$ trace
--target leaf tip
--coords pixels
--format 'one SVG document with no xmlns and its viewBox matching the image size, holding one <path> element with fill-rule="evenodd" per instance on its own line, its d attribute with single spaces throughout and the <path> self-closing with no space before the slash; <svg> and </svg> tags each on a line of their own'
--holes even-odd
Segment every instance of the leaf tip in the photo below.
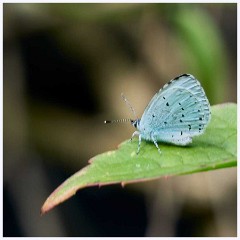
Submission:
<svg viewBox="0 0 240 240">
<path fill-rule="evenodd" d="M 41 218 L 46 212 L 49 212 L 42 207 L 40 210 L 40 214 Z"/>
<path fill-rule="evenodd" d="M 40 216 L 42 216 L 49 211 L 54 207 L 52 204 L 52 206 L 48 204 L 48 198 L 44 203 L 40 210 Z"/>
<path fill-rule="evenodd" d="M 93 164 L 92 163 L 94 159 L 95 158 L 90 158 L 88 161 L 89 164 Z"/>
<path fill-rule="evenodd" d="M 40 211 L 40 215 L 42 216 L 48 212 L 52 209 L 59 204 L 64 201 L 72 195 L 69 196 L 61 197 L 56 197 L 56 193 L 59 188 L 57 188 L 46 200 L 42 206 Z M 74 193 L 71 194 L 73 195 Z"/>
</svg>

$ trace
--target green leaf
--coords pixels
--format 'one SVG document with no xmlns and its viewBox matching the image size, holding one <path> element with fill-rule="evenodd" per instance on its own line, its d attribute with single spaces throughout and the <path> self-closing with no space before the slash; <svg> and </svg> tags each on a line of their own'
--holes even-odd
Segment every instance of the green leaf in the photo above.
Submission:
<svg viewBox="0 0 240 240">
<path fill-rule="evenodd" d="M 121 144 L 117 150 L 104 153 L 96 156 L 89 161 L 89 165 L 73 175 L 57 188 L 49 197 L 44 204 L 41 210 L 42 214 L 48 211 L 60 203 L 71 197 L 78 190 L 85 187 L 97 185 L 104 185 L 116 183 L 126 184 L 126 183 L 142 181 L 159 178 L 165 176 L 179 175 L 211 170 L 228 167 L 232 167 L 237 165 L 237 111 L 237 105 L 233 103 L 211 106 L 212 114 L 212 118 L 210 123 L 204 134 L 193 139 L 193 143 L 185 147 L 163 144 L 159 143 L 160 148 L 162 153 L 160 155 L 153 143 L 143 141 L 141 146 L 140 153 L 136 155 L 138 139 L 134 139 L 133 142 L 126 141 Z"/>
</svg>

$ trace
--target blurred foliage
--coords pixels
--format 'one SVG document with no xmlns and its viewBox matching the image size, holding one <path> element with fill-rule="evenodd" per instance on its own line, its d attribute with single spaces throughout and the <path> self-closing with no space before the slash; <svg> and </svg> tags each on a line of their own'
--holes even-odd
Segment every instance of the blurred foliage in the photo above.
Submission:
<svg viewBox="0 0 240 240">
<path fill-rule="evenodd" d="M 123 36 L 127 44 L 121 46 L 123 52 L 130 49 L 125 49 L 128 43 L 131 49 L 139 53 L 143 43 L 140 44 L 139 40 L 141 32 L 140 29 L 133 29 L 139 27 L 137 23 L 141 23 L 143 18 L 153 18 L 156 24 L 153 29 L 157 27 L 161 28 L 163 23 L 167 28 L 161 33 L 168 35 L 178 44 L 169 47 L 177 48 L 175 56 L 173 49 L 172 61 L 177 61 L 183 63 L 181 68 L 187 72 L 192 74 L 203 83 L 211 104 L 223 102 L 230 90 L 228 85 L 229 67 L 227 51 L 223 39 L 222 35 L 215 21 L 209 13 L 211 8 L 222 9 L 226 7 L 235 7 L 231 4 L 143 4 L 136 3 L 122 4 L 118 3 L 112 4 L 101 3 L 97 4 L 80 4 L 76 3 L 72 4 L 23 4 L 14 4 L 20 13 L 27 13 L 31 19 L 36 12 L 35 20 L 42 18 L 42 21 L 48 21 L 49 26 L 54 29 L 53 34 L 54 38 L 58 37 L 63 49 L 79 55 L 83 54 L 83 48 L 88 46 L 87 41 L 96 43 L 88 45 L 91 47 L 96 47 L 95 51 L 101 51 L 101 47 L 104 52 L 116 50 L 112 45 L 116 44 L 116 40 L 112 38 L 117 31 L 120 43 Z M 86 65 L 89 57 L 93 58 L 90 63 L 101 61 L 100 57 L 91 55 L 91 50 L 87 47 Z M 158 78 L 165 75 L 171 75 L 171 73 L 158 72 Z M 109 46 L 109 51 L 105 45 L 96 42 L 97 37 L 100 42 L 104 42 Z M 120 58 L 121 52 L 115 52 L 115 58 Z M 103 52 L 102 67 L 104 69 L 104 54 Z M 110 26 L 111 33 L 109 34 L 106 27 Z M 79 44 L 74 44 L 74 36 Z M 169 52 L 169 49 L 161 49 L 164 51 Z M 159 44 L 158 48 L 165 48 Z M 88 37 L 84 36 L 81 32 L 85 33 Z M 75 31 L 75 36 L 70 30 Z M 4 5 L 10 8 L 10 5 Z M 67 47 L 68 44 L 72 50 Z M 184 72 L 178 72 L 177 75 Z M 102 31 L 103 38 L 100 33 Z"/>
<path fill-rule="evenodd" d="M 229 92 L 228 81 L 229 83 L 228 58 L 225 45 L 217 25 L 210 15 L 204 7 L 214 7 L 214 4 L 202 4 L 201 7 L 197 4 L 137 4 L 131 3 L 129 4 L 51 4 L 45 5 L 50 14 L 63 18 L 70 22 L 67 24 L 88 23 L 94 22 L 103 25 L 110 25 L 122 31 L 122 25 L 139 20 L 147 11 L 151 15 L 156 16 L 155 21 L 163 21 L 168 25 L 171 30 L 168 34 L 177 41 L 181 52 L 179 61 L 183 61 L 188 73 L 193 73 L 203 84 L 212 105 L 223 101 Z M 220 3 L 219 8 L 229 7 Z M 133 44 L 138 44 L 136 37 Z M 173 55 L 172 58 L 177 57 Z M 40 7 L 41 5 L 35 6 Z"/>
<path fill-rule="evenodd" d="M 180 7 L 173 15 L 173 23 L 176 27 L 176 29 L 181 44 L 183 59 L 189 67 L 189 71 L 194 72 L 202 80 L 204 88 L 205 88 L 211 104 L 219 103 L 226 95 L 226 90 L 228 87 L 228 72 L 226 50 L 220 33 L 212 18 L 202 9 L 195 7 L 188 7 Z"/>
</svg>

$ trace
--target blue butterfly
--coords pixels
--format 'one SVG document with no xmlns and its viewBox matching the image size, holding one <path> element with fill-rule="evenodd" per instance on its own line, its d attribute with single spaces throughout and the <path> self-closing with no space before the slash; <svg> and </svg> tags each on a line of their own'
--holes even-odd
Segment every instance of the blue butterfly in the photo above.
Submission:
<svg viewBox="0 0 240 240">
<path fill-rule="evenodd" d="M 139 139 L 137 154 L 139 153 L 142 139 L 153 142 L 157 148 L 159 152 L 161 152 L 157 142 L 164 142 L 184 146 L 192 142 L 192 137 L 203 134 L 211 118 L 210 105 L 205 93 L 198 80 L 193 76 L 189 74 L 183 74 L 173 79 L 163 86 L 153 97 L 146 108 L 141 118 L 137 118 L 136 120 L 128 119 L 105 121 L 105 123 L 116 122 L 121 122 L 129 120 L 133 126 L 138 130 L 133 133 L 131 140 L 134 136 L 138 135 Z M 133 112 L 135 113 L 132 107 L 130 106 Z M 125 98 L 124 100 L 128 103 L 128 102 Z"/>
</svg>

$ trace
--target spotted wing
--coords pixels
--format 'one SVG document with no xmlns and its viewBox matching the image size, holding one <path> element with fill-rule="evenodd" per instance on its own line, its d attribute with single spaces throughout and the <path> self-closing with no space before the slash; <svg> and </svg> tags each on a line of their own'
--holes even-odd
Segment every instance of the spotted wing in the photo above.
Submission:
<svg viewBox="0 0 240 240">
<path fill-rule="evenodd" d="M 184 145 L 185 140 L 190 142 L 190 137 L 197 135 L 202 134 L 210 120 L 211 115 L 209 102 L 201 85 L 191 74 L 184 74 L 177 77 L 166 84 L 154 96 L 146 108 L 141 119 L 139 127 L 139 131 L 143 133 L 154 133 L 157 141 L 173 142 L 182 140 Z"/>
</svg>

